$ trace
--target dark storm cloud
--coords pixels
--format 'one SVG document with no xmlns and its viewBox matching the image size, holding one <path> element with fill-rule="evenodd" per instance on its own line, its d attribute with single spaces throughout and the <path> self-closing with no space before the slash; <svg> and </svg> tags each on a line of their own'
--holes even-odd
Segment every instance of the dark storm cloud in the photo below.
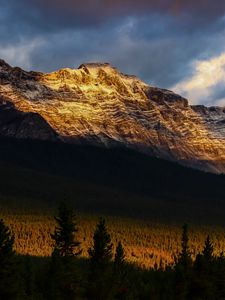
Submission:
<svg viewBox="0 0 225 300">
<path fill-rule="evenodd" d="M 0 0 L 0 56 L 12 63 L 30 69 L 49 71 L 63 67 L 76 67 L 84 61 L 108 61 L 123 71 L 137 75 L 150 83 L 168 88 L 174 85 L 179 81 L 191 75 L 193 71 L 191 64 L 192 60 L 209 58 L 222 52 L 225 46 L 224 39 L 224 29 L 225 1 L 193 0 L 186 1 L 172 0 L 141 0 L 137 1 L 129 0 L 85 0 L 81 1 L 71 0 Z"/>
<path fill-rule="evenodd" d="M 206 24 L 211 22 L 225 13 L 225 1 L 217 0 L 205 0 L 132 0 L 52 0 L 0 0 L 1 7 L 5 7 L 8 12 L 8 17 L 12 17 L 11 21 L 15 23 L 18 21 L 20 25 L 27 22 L 27 30 L 31 27 L 35 27 L 40 29 L 51 30 L 55 28 L 78 26 L 97 26 L 102 23 L 119 17 L 134 16 L 139 16 L 143 14 L 155 13 L 171 15 L 181 21 L 187 20 L 193 20 L 188 24 L 191 26 L 195 24 Z"/>
<path fill-rule="evenodd" d="M 225 1 L 197 0 L 137 0 L 76 0 L 0 0 L 0 24 L 1 36 L 6 36 L 10 39 L 18 39 L 25 36 L 58 32 L 64 30 L 91 28 L 97 30 L 106 24 L 120 22 L 120 20 L 128 17 L 141 18 L 145 16 L 142 28 L 135 31 L 141 37 L 141 33 L 150 39 L 153 35 L 162 34 L 167 35 L 179 33 L 183 30 L 185 33 L 189 32 L 190 34 L 194 31 L 206 31 L 210 25 L 214 26 L 214 24 L 219 18 L 225 14 Z M 169 17 L 174 19 L 173 26 L 169 23 L 170 32 L 165 26 Z M 150 24 L 147 24 L 146 19 L 148 19 Z M 157 16 L 158 20 L 153 17 Z"/>
<path fill-rule="evenodd" d="M 52 17 L 59 16 L 68 21 L 70 17 L 74 16 L 84 23 L 88 23 L 92 20 L 96 20 L 96 22 L 105 18 L 118 16 L 119 15 L 135 15 L 153 11 L 166 13 L 175 15 L 184 14 L 182 15 L 192 14 L 190 15 L 197 14 L 200 19 L 206 17 L 207 19 L 211 19 L 223 14 L 225 7 L 224 1 L 219 0 L 215 1 L 209 0 L 138 0 L 86 0 L 79 1 L 73 0 L 19 0 L 8 0 L 9 3 L 13 4 L 15 8 L 34 9 L 39 12 L 44 16 L 50 12 Z M 72 22 L 76 22 L 76 18 L 73 18 Z M 80 17 L 84 17 L 82 21 Z"/>
</svg>

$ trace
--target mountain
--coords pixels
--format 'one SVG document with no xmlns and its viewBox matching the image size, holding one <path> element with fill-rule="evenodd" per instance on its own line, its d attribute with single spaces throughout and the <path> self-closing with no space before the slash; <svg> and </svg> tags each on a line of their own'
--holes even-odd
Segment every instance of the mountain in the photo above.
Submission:
<svg viewBox="0 0 225 300">
<path fill-rule="evenodd" d="M 6 136 L 16 138 L 24 138 L 55 141 L 57 140 L 57 135 L 41 115 L 31 112 L 32 113 L 27 112 L 23 112 L 16 109 L 15 105 L 11 102 L 0 96 L 0 136 Z"/>
<path fill-rule="evenodd" d="M 151 156 L 176 162 L 186 166 L 214 173 L 225 173 L 225 108 L 217 107 L 191 106 L 186 99 L 170 91 L 150 86 L 134 76 L 129 76 L 122 73 L 108 64 L 91 63 L 82 65 L 77 69 L 64 69 L 51 73 L 27 72 L 17 67 L 13 68 L 1 59 L 0 64 L 0 136 L 55 141 L 60 141 L 64 143 L 98 146 L 102 146 L 107 148 L 122 147 L 129 148 Z"/>
</svg>

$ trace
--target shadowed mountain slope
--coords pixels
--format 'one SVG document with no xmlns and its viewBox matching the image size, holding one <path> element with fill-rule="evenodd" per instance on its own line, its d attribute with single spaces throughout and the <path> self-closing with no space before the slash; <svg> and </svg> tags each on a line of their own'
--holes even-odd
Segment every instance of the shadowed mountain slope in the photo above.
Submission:
<svg viewBox="0 0 225 300">
<path fill-rule="evenodd" d="M 13 202 L 16 207 L 32 208 L 53 207 L 60 201 L 64 199 L 72 201 L 78 209 L 88 212 L 100 212 L 121 215 L 148 217 L 176 220 L 205 220 L 219 222 L 225 221 L 225 177 L 221 175 L 216 175 L 180 166 L 174 163 L 152 157 L 127 149 L 117 147 L 110 149 L 100 147 L 69 145 L 69 144 L 9 139 L 0 139 L 0 187 L 1 203 L 5 203 L 8 208 Z"/>
</svg>

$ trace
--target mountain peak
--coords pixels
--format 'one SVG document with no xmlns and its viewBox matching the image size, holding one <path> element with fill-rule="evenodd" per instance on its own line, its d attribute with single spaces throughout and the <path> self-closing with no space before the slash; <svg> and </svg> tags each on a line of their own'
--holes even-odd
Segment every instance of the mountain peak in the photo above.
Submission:
<svg viewBox="0 0 225 300">
<path fill-rule="evenodd" d="M 124 74 L 107 63 L 89 63 L 83 64 L 77 69 L 64 69 L 51 73 L 26 72 L 18 68 L 11 68 L 5 61 L 0 61 L 0 95 L 4 97 L 15 106 L 15 110 L 27 113 L 37 113 L 46 121 L 63 142 L 97 144 L 105 147 L 113 147 L 117 145 L 134 149 L 141 152 L 161 158 L 178 162 L 185 165 L 212 172 L 225 173 L 225 109 L 209 108 L 202 109 L 189 105 L 187 100 L 171 91 L 150 86 L 134 76 Z M 4 134 L 10 132 L 9 124 L 5 121 Z M 18 132 L 16 136 L 21 136 L 20 131 L 23 130 L 29 136 L 23 127 L 16 128 Z M 32 118 L 32 122 L 37 122 L 36 118 Z"/>
<path fill-rule="evenodd" d="M 114 68 L 114 67 L 110 65 L 112 64 L 105 62 L 106 63 L 97 62 L 91 62 L 87 63 L 84 63 L 79 66 L 78 69 L 89 68 Z"/>
<path fill-rule="evenodd" d="M 133 98 L 137 100 L 141 98 L 145 97 L 144 90 L 148 85 L 136 77 L 124 74 L 110 64 L 108 63 L 85 63 L 80 65 L 78 69 L 68 69 L 70 68 L 61 69 L 55 72 L 47 74 L 43 74 L 42 79 L 46 86 L 54 90 L 57 90 L 70 92 L 75 91 L 78 93 L 75 97 L 79 94 L 82 94 L 84 98 L 93 98 L 98 99 L 100 95 L 104 97 L 112 96 L 117 97 L 119 96 Z"/>
<path fill-rule="evenodd" d="M 117 68 L 113 66 L 109 63 L 105 62 L 106 63 L 98 62 L 91 62 L 89 63 L 85 63 L 81 64 L 78 68 L 78 70 L 84 70 L 87 74 L 94 75 L 99 75 L 97 74 L 101 71 L 105 71 L 104 72 L 113 74 L 117 73 L 120 74 L 120 72 Z"/>
</svg>

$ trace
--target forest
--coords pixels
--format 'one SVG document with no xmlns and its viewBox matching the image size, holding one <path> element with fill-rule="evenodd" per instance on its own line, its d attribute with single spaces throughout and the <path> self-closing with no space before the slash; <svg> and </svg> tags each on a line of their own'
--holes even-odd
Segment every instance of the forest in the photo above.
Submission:
<svg viewBox="0 0 225 300">
<path fill-rule="evenodd" d="M 46 224 L 36 216 L 36 223 L 42 226 L 42 231 L 33 230 L 32 225 L 29 229 L 24 222 L 19 221 L 19 214 L 15 225 L 6 214 L 0 222 L 0 258 L 1 262 L 0 277 L 0 299 L 113 299 L 139 299 L 168 300 L 173 299 L 220 300 L 225 299 L 225 257 L 223 251 L 224 241 L 219 241 L 223 236 L 222 227 L 220 235 L 218 230 L 211 231 L 206 228 L 194 233 L 195 229 L 185 224 L 178 229 L 170 224 L 167 229 L 155 224 L 147 225 L 153 227 L 149 234 L 155 233 L 147 247 L 142 247 L 142 253 L 137 252 L 141 249 L 141 240 L 148 231 L 143 225 L 127 220 L 117 222 L 111 218 L 96 217 L 92 219 L 92 231 L 87 225 L 88 216 L 77 215 L 71 205 L 61 203 L 54 218 Z M 29 215 L 25 220 L 31 224 L 33 216 Z M 129 245 L 128 236 L 134 243 Z M 161 250 L 157 252 L 157 243 L 159 250 L 161 243 Z M 165 249 L 162 245 L 171 245 Z M 139 226 L 136 232 L 134 226 Z M 43 243 L 47 236 L 47 242 Z M 168 251 L 172 246 L 172 252 Z M 218 234 L 216 239 L 214 233 Z"/>
</svg>

